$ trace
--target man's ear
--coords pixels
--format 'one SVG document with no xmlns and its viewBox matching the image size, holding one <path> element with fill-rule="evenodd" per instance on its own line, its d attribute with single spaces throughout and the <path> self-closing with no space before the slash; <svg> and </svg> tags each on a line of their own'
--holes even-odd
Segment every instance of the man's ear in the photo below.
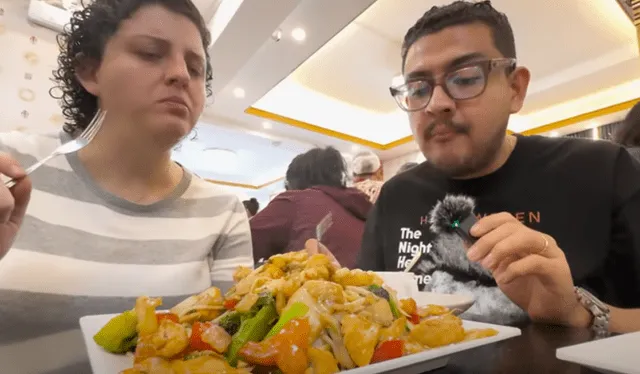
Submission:
<svg viewBox="0 0 640 374">
<path fill-rule="evenodd" d="M 88 92 L 95 96 L 99 96 L 98 71 L 99 67 L 99 63 L 94 60 L 81 55 L 76 57 L 75 74 L 76 78 L 79 82 L 85 89 Z"/>
<path fill-rule="evenodd" d="M 523 67 L 517 67 L 511 74 L 511 79 L 510 86 L 512 93 L 510 107 L 510 111 L 512 114 L 520 111 L 523 105 L 526 95 L 531 76 L 530 72 L 527 68 Z"/>
</svg>

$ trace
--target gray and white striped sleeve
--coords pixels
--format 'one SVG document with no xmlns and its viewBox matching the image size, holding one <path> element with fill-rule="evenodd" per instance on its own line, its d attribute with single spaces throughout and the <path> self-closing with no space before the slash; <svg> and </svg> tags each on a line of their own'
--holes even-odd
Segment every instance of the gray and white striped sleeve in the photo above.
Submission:
<svg viewBox="0 0 640 374">
<path fill-rule="evenodd" d="M 252 268 L 254 264 L 251 233 L 248 219 L 244 207 L 238 198 L 234 197 L 233 211 L 231 214 L 224 231 L 221 234 L 221 240 L 218 242 L 213 250 L 213 261 L 211 265 L 211 272 L 212 284 L 225 292 L 233 283 L 233 274 L 239 265 Z"/>
</svg>

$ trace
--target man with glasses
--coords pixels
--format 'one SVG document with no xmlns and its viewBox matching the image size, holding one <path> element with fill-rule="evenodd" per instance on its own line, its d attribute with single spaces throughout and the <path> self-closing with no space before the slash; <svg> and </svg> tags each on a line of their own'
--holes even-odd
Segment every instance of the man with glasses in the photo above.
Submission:
<svg viewBox="0 0 640 374">
<path fill-rule="evenodd" d="M 457 1 L 449 5 L 430 8 L 407 33 L 402 50 L 404 84 L 389 89 L 402 110 L 408 113 L 413 134 L 427 162 L 395 177 L 386 183 L 368 220 L 358 266 L 368 270 L 412 271 L 417 274 L 423 289 L 443 293 L 469 293 L 477 300 L 465 317 L 501 323 L 514 323 L 525 319 L 575 326 L 590 327 L 599 334 L 640 330 L 640 308 L 640 288 L 640 166 L 620 147 L 609 142 L 506 134 L 509 116 L 522 108 L 530 78 L 529 70 L 517 64 L 513 32 L 506 16 L 493 8 L 489 1 L 475 2 Z M 436 235 L 430 230 L 429 213 L 438 201 L 450 194 L 472 196 L 479 221 L 469 231 L 478 240 L 471 246 L 453 235 Z"/>
</svg>

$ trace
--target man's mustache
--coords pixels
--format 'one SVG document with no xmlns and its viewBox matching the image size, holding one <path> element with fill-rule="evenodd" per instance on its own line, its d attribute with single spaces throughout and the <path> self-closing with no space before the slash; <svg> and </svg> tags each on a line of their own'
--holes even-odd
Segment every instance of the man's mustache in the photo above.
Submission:
<svg viewBox="0 0 640 374">
<path fill-rule="evenodd" d="M 440 121 L 438 122 L 434 122 L 430 123 L 426 129 L 426 133 L 428 137 L 432 137 L 434 131 L 436 127 L 442 125 L 446 127 L 451 131 L 460 134 L 467 134 L 469 131 L 469 126 L 448 121 L 444 122 Z"/>
</svg>

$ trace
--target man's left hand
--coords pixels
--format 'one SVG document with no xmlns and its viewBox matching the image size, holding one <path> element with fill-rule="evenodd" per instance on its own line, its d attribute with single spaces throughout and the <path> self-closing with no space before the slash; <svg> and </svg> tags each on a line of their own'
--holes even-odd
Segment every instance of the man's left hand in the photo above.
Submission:
<svg viewBox="0 0 640 374">
<path fill-rule="evenodd" d="M 467 254 L 471 261 L 478 262 L 485 268 L 491 271 L 500 289 L 516 304 L 528 313 L 531 319 L 536 321 L 586 327 L 590 324 L 590 314 L 580 304 L 574 291 L 574 286 L 570 270 L 565 255 L 552 237 L 527 227 L 509 213 L 498 213 L 481 218 L 471 229 L 470 234 L 479 239 L 472 245 Z"/>
</svg>

